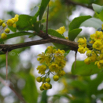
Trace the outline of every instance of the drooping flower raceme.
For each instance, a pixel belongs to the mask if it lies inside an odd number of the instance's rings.
[[[41,54],[39,54],[37,60],[43,65],[39,65],[37,68],[39,74],[40,74],[42,75],[36,78],[38,79],[36,79],[38,82],[42,82],[42,85],[40,86],[40,90],[44,90],[51,89],[52,87],[51,83],[50,85],[50,80],[49,75],[51,74],[55,75],[53,77],[54,81],[57,81],[60,77],[64,75],[65,73],[63,69],[66,63],[66,59],[64,55],[65,53],[65,51],[63,50],[57,49],[52,46],[48,46],[46,50],[46,51]]]
[[[91,62],[95,62],[95,66],[96,65],[99,67],[97,68],[102,68],[103,66],[103,32],[101,31],[96,31],[94,34],[90,35],[90,39],[88,43],[86,39],[87,38],[79,38],[78,43],[78,52],[83,53],[87,52],[86,53],[87,57],[84,61],[86,64],[90,64]],[[89,45],[89,47],[87,47],[87,42]]]

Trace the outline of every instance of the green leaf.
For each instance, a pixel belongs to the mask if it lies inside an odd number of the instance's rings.
[[[73,62],[72,68],[71,72],[72,70],[72,74],[78,75],[87,76],[97,73],[101,72],[102,70],[103,69],[99,69],[96,65],[93,64],[95,63],[92,63],[88,65],[83,62],[85,61],[76,61],[76,68],[74,68],[74,64]]]
[[[21,31],[26,30],[31,30],[32,27],[33,29],[32,25],[31,20],[32,22],[32,17],[28,15],[20,15],[19,18],[18,22],[16,23],[18,31],[19,30],[23,30]]]
[[[30,13],[30,16],[36,16],[34,15],[38,12],[39,8],[36,6],[35,6]]]
[[[70,85],[75,88],[78,88],[80,90],[84,90],[85,91],[87,87],[87,84],[85,82],[78,80],[74,80],[70,82]]]
[[[12,32],[16,32],[17,29],[12,26],[8,26],[8,27]]]
[[[102,22],[103,20],[103,10],[98,14],[97,12],[96,14]]]
[[[96,4],[92,4],[92,6],[95,12],[99,13],[103,10],[103,6],[98,5]]]
[[[19,16],[19,19],[16,24],[17,25],[17,29],[20,31],[29,30],[37,31],[38,33],[39,29],[39,25],[40,21],[36,21],[36,16],[32,16],[34,17],[27,15],[23,15],[23,14]]]
[[[15,37],[27,35],[36,35],[34,33],[26,32],[15,32],[17,33],[8,34],[6,39],[4,39],[0,38],[0,42],[2,42],[8,39]]]
[[[25,85],[25,86],[22,90],[22,94],[24,98],[27,103],[33,103],[35,100],[35,103],[37,103],[38,94],[35,82],[35,77],[32,75],[30,73],[25,75],[25,73],[21,73],[21,78],[23,78],[24,79],[26,84]]]
[[[48,96],[47,95],[47,90],[44,90],[42,93],[41,99],[40,103],[47,103]]]
[[[103,22],[99,19],[95,18],[91,18],[87,20],[82,23],[81,26],[90,27],[94,27],[96,29],[100,28]]]
[[[29,21],[33,18],[31,16],[27,15],[20,15],[19,18],[18,22],[16,23],[18,31],[19,30],[23,30],[21,31],[25,30],[29,30],[31,27],[31,21]]]
[[[103,6],[101,6],[96,4],[92,4],[93,8],[96,13],[96,14],[99,18],[99,19],[103,21]]]
[[[48,34],[49,34],[56,37],[65,39],[65,37],[64,36],[60,34],[56,31],[52,29],[48,29]],[[62,44],[58,44],[60,43],[56,44],[58,43],[52,43],[57,47],[55,48],[63,49],[67,49],[69,47]]]
[[[103,78],[103,72],[101,73],[99,73],[95,79],[91,80],[91,82],[89,82],[88,89],[89,95],[96,94],[97,94],[99,84],[102,83],[103,79],[102,76]]]
[[[92,17],[90,16],[79,16],[81,17],[74,18],[70,24],[69,27],[69,32],[74,29],[76,29],[80,27],[81,23],[90,18]]]
[[[82,30],[83,29],[74,29],[70,31],[68,36],[69,38],[69,40],[73,41]]]
[[[41,5],[39,11],[39,20],[41,20],[46,8],[50,0],[42,0]]]

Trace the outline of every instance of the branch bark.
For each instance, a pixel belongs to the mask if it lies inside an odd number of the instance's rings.
[[[11,51],[11,50],[25,47],[39,44],[49,43],[50,41],[50,39],[41,39],[43,40],[39,40],[27,42],[23,43],[15,44],[0,44],[0,48],[3,48],[1,50],[5,52],[7,51]]]
[[[54,43],[63,44],[68,46],[71,47],[71,50],[77,51],[78,47],[78,43],[77,43],[73,41],[68,40],[56,37],[49,35],[47,35],[43,33],[39,35],[40,37],[42,34],[42,38],[44,38],[44,39],[33,41],[23,43],[15,44],[0,44],[1,52],[2,50],[5,54],[7,50],[8,51],[12,51],[11,50],[25,47],[39,44],[50,43],[50,42]]]

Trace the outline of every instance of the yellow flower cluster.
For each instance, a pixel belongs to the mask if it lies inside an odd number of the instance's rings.
[[[57,33],[63,34],[66,30],[64,26],[61,27],[55,31],[59,32]]]
[[[7,27],[9,26],[13,26],[13,28],[16,28],[16,22],[18,21],[19,15],[16,14],[14,18],[10,19],[9,19],[6,21],[0,19],[0,26],[2,26],[2,30],[1,28],[0,32],[4,32],[1,34],[1,38],[3,39],[6,39],[7,37],[7,33],[11,32],[9,31],[11,30]]]
[[[86,38],[79,38],[78,43],[79,44],[78,48],[78,52],[83,53],[85,53],[86,51],[87,58],[83,61],[87,64],[91,64],[89,63],[94,62],[96,63],[94,64],[98,66],[98,68],[102,68],[103,66],[103,32],[101,31],[96,31],[94,34],[90,35],[90,41],[88,42],[89,46],[89,49],[87,46],[87,42]]]
[[[35,79],[39,82],[42,82],[42,85],[40,86],[40,90],[44,90],[51,89],[52,87],[51,83],[50,85],[50,80],[49,75],[52,74],[54,75],[53,78],[54,81],[58,81],[59,78],[65,74],[64,70],[63,69],[66,63],[66,59],[64,53],[66,52],[63,50],[57,49],[52,46],[48,46],[46,50],[46,51],[41,54],[39,54],[37,60],[43,65],[40,65],[37,67],[38,73],[42,75],[42,76],[37,77],[37,79]]]

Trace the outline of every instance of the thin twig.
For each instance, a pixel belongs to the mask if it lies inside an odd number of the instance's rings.
[[[3,85],[8,86],[10,85],[8,84],[0,77],[0,80]]]
[[[13,85],[10,85],[7,83],[0,77],[0,82],[4,85],[9,87],[15,94],[23,103],[27,103],[26,102],[18,92],[17,94],[17,91],[11,86]]]
[[[26,102],[20,94],[18,94],[16,90],[10,85],[9,88],[10,86],[10,88],[16,95],[23,103],[27,103]]]
[[[8,69],[8,50],[6,53],[6,79],[7,81]]]
[[[75,59],[74,66],[74,70],[76,67],[76,61],[77,51],[75,51]]]
[[[46,33],[48,36],[48,22],[49,10],[49,5],[48,3],[47,11],[47,15],[46,26]]]

